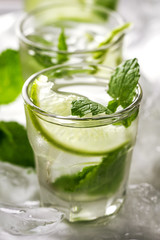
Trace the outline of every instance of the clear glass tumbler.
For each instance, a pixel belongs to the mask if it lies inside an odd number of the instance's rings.
[[[136,95],[131,105],[125,109],[120,109],[115,113],[107,115],[102,113],[95,116],[89,114],[83,117],[73,116],[71,113],[71,108],[74,101],[80,98],[86,98],[104,105],[110,100],[106,90],[111,75],[113,71],[111,68],[100,65],[89,65],[84,63],[82,64],[66,64],[52,67],[41,71],[31,76],[24,84],[23,91],[27,124],[27,128],[29,139],[34,151],[35,156],[37,173],[40,186],[41,202],[43,206],[51,206],[65,213],[66,218],[71,222],[85,220],[92,220],[104,216],[108,217],[116,214],[124,201],[131,160],[132,152],[135,142],[137,130],[139,105],[142,97],[141,87],[137,84]]]
[[[25,80],[32,74],[43,69],[54,65],[66,63],[87,62],[92,62],[99,63],[113,67],[114,67],[120,63],[122,59],[122,45],[124,36],[127,31],[116,31],[112,34],[112,30],[119,28],[125,24],[121,16],[117,13],[109,9],[92,5],[89,8],[88,5],[82,4],[78,0],[77,2],[70,0],[64,2],[60,0],[52,4],[46,5],[27,14],[21,19],[18,29],[18,33],[23,74]]]

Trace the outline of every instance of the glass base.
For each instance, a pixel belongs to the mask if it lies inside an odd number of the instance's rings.
[[[41,202],[42,206],[48,207],[52,207],[64,213],[65,214],[65,218],[70,222],[83,221],[87,221],[96,220],[100,218],[105,217],[105,221],[107,221],[107,218],[114,217],[122,206],[125,199],[125,191],[123,191],[123,194],[117,194],[112,197],[108,198],[104,198],[91,201],[76,201],[71,199],[67,201],[63,199],[60,198],[52,193],[51,194],[48,190],[41,186]]]
[[[96,220],[100,218],[105,217],[105,222],[107,219],[107,217],[115,216],[121,207],[124,201],[124,199],[118,199],[110,205],[108,205],[107,200],[100,200],[96,202],[84,202],[79,205],[75,205],[71,208],[69,213],[67,217],[66,215],[67,219],[71,222],[82,221],[87,221]]]

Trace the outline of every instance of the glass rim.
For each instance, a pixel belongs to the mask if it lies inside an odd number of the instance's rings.
[[[54,114],[46,111],[35,105],[31,100],[28,93],[29,85],[40,75],[45,73],[46,72],[53,70],[57,68],[66,67],[70,67],[79,66],[79,63],[76,63],[72,64],[63,64],[49,67],[42,70],[30,76],[25,82],[22,89],[22,96],[25,103],[31,107],[31,110],[39,114],[43,117],[48,117],[52,119],[59,120],[59,121],[64,120],[66,125],[69,121],[78,122],[98,121],[110,120],[111,121],[115,119],[121,120],[127,117],[132,111],[138,107],[141,101],[142,97],[142,89],[140,84],[138,82],[137,87],[137,96],[129,106],[123,109],[111,114],[106,114],[102,116],[98,116],[86,117],[81,118],[77,116],[63,116]],[[81,63],[81,66],[91,66],[100,67],[109,71],[112,72],[114,69],[110,67],[99,64],[89,63]]]
[[[54,6],[60,6],[62,2],[62,0],[60,0],[53,3],[49,3],[36,8],[36,9],[29,11],[31,12],[26,13],[21,17],[16,30],[18,38],[23,41],[26,45],[36,48],[37,50],[41,50],[53,52],[63,54],[82,54],[86,53],[97,52],[108,49],[109,48],[118,44],[120,40],[124,37],[125,33],[125,32],[120,33],[117,39],[111,43],[107,44],[104,46],[98,48],[94,48],[89,50],[85,49],[84,50],[66,51],[58,50],[53,47],[49,46],[46,46],[42,43],[37,43],[29,39],[24,35],[23,30],[23,25],[27,19],[34,16],[39,13],[47,10]],[[104,13],[112,15],[117,21],[119,24],[118,26],[122,25],[126,22],[122,16],[117,12],[106,7],[104,8],[100,6],[90,6],[90,8],[100,11],[101,11]],[[69,5],[69,4],[68,0],[67,2],[63,3],[63,5]],[[74,3],[75,5],[76,7],[76,3]]]

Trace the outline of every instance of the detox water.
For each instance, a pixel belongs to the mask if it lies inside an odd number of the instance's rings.
[[[66,63],[89,62],[102,63],[107,66],[115,67],[122,61],[122,44],[125,33],[125,29],[123,28],[124,22],[118,14],[109,10],[105,10],[105,8],[88,7],[81,4],[76,4],[70,1],[64,2],[59,2],[43,7],[32,12],[22,19],[19,26],[19,35],[20,51],[24,81],[32,74],[43,69],[54,65]],[[119,29],[112,33],[117,27]],[[105,18],[101,16],[102,12]]]
[[[112,98],[107,94],[108,80],[103,77],[102,71],[98,71],[93,75],[84,68],[81,72],[78,67],[60,69],[49,71],[49,74],[43,74],[34,79],[30,85],[28,94],[32,103],[38,106],[41,110],[42,114],[33,107],[26,104],[26,111],[28,135],[35,154],[37,173],[40,185],[41,199],[42,205],[56,208],[65,213],[66,217],[69,221],[90,220],[96,219],[103,216],[110,216],[115,214],[121,206],[125,198],[127,181],[130,167],[131,157],[137,130],[137,116],[127,127],[122,124],[122,120],[129,118],[135,111],[134,107],[130,114],[118,119],[115,116],[106,120],[106,115],[101,113],[94,117],[89,114],[81,119],[71,115],[72,102],[77,99],[86,98],[106,106]],[[118,111],[123,110],[119,107]],[[138,98],[138,94],[134,99]]]

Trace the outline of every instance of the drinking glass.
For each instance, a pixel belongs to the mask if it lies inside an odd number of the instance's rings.
[[[122,46],[125,30],[116,35],[113,39],[109,39],[105,45],[104,42],[110,37],[110,33],[116,28],[124,25],[124,21],[119,14],[109,9],[92,5],[89,8],[88,5],[82,4],[78,0],[77,2],[70,0],[64,2],[60,0],[59,1],[39,8],[25,15],[21,20],[18,29],[18,33],[20,48],[20,54],[21,58],[23,75],[25,80],[34,73],[43,69],[57,64],[83,62],[92,62],[99,63],[113,67],[114,67],[120,63],[122,59]]]
[[[93,116],[89,114],[79,117],[72,114],[71,110],[75,101],[82,98],[89,99],[105,106],[110,99],[106,91],[113,69],[105,66],[86,63],[66,64],[54,66],[43,70],[31,76],[25,83],[23,87],[23,95],[26,115],[28,136],[35,155],[36,167],[40,188],[41,202],[42,206],[53,207],[63,212],[68,220],[72,222],[85,220],[87,221],[96,219],[104,216],[108,217],[116,215],[121,206],[125,198],[132,153],[135,142],[137,132],[138,114],[142,93],[140,85],[137,85],[135,97],[131,105],[124,109],[120,109],[116,112],[108,115],[103,113]]]

